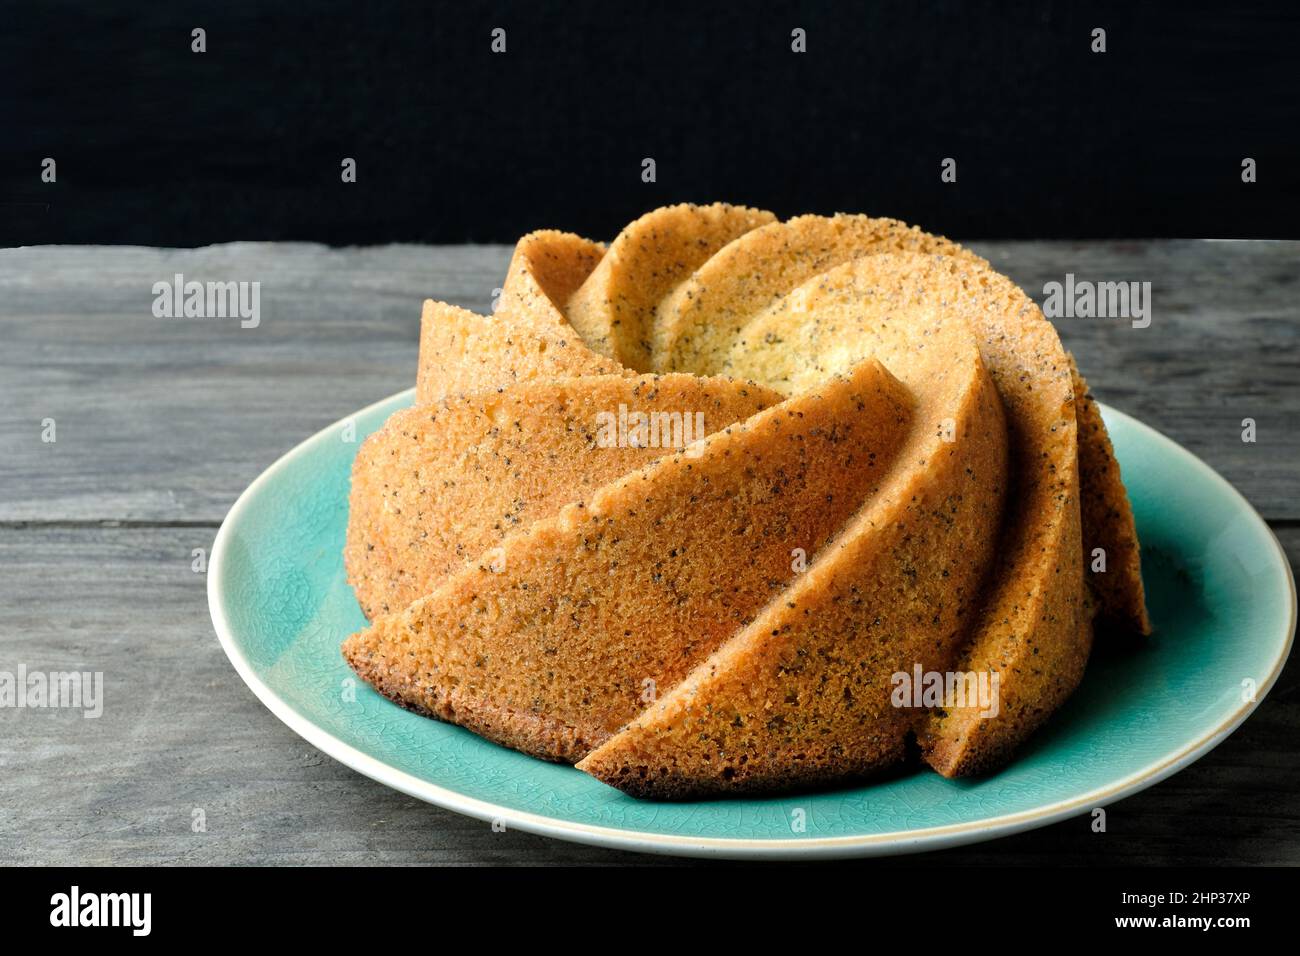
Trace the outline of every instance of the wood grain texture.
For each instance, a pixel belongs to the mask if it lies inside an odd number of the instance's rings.
[[[77,247],[0,250],[0,668],[89,669],[105,672],[105,715],[89,721],[66,711],[0,710],[0,863],[666,863],[660,858],[594,849],[491,828],[386,789],[321,755],[266,711],[236,677],[211,632],[203,576],[190,570],[191,548],[210,547],[215,528],[242,489],[279,455],[330,422],[413,383],[420,299],[430,295],[485,312],[510,255],[506,247],[328,249],[312,245],[239,244],[195,250]],[[1151,281],[1154,298],[1152,327],[1137,331],[1121,321],[1064,318],[1057,324],[1100,398],[1143,419],[1193,450],[1232,481],[1274,523],[1295,568],[1300,561],[1297,348],[1300,344],[1299,243],[1120,242],[971,244],[1041,300],[1043,283],[1073,272],[1079,279]],[[909,863],[1300,863],[1300,770],[1293,751],[1300,725],[1297,669],[1293,664],[1255,715],[1220,748],[1181,774],[1113,808],[1107,835],[1092,834],[1086,817],[990,844],[908,859]],[[261,280],[261,326],[242,330],[234,319],[157,319],[151,285],[178,272],[193,280]],[[1244,416],[1258,420],[1258,443],[1239,440]],[[57,442],[41,442],[41,419],[57,420]],[[190,831],[195,807],[207,813],[207,833]]]

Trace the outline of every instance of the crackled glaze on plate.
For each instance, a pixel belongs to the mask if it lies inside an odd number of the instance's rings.
[[[1001,773],[983,779],[950,781],[924,769],[861,787],[774,798],[667,804],[636,801],[569,767],[544,763],[487,742],[460,728],[416,716],[385,700],[355,678],[339,654],[339,642],[366,623],[345,580],[342,561],[351,462],[360,441],[413,398],[413,389],[369,407],[308,439],[269,468],[236,502],[216,538],[209,570],[209,602],[217,634],[238,673],[269,709],[310,742],[341,762],[400,791],[465,814],[560,838],[634,850],[704,856],[778,858],[868,856],[953,846],[1038,827],[1112,802],[1165,778],[1212,749],[1243,721],[1273,684],[1286,658],[1295,628],[1295,591],[1288,563],[1274,536],[1245,500],[1212,470],[1179,446],[1126,415],[1102,406],[1133,502],[1143,549],[1143,569],[1156,635],[1137,649],[1095,652],[1082,687]],[[1256,686],[1254,703],[1242,693],[1247,679]],[[346,441],[348,422],[355,426],[355,441]]]

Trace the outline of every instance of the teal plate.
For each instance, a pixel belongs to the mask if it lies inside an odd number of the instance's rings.
[[[1212,749],[1242,722],[1274,683],[1291,649],[1297,603],[1289,565],[1274,535],[1247,502],[1208,466],[1165,437],[1121,412],[1103,409],[1135,510],[1143,552],[1143,569],[1156,635],[1136,650],[1097,653],[1078,692],[1001,772],[984,779],[949,781],[926,769],[848,789],[773,798],[668,804],[636,801],[569,767],[545,763],[486,742],[466,731],[403,711],[354,678],[338,652],[341,640],[366,623],[345,579],[342,561],[351,462],[360,441],[413,398],[411,390],[369,407],[307,440],[270,467],[236,501],[215,540],[209,573],[209,603],[217,635],[240,676],[272,712],[320,750],[375,780],[431,803],[510,827],[569,840],[634,850],[701,856],[798,859],[878,855],[943,848],[1028,830],[1116,801],[1166,778]]]

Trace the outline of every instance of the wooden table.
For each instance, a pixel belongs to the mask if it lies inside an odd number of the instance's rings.
[[[429,295],[485,312],[509,256],[505,246],[331,249],[313,245],[239,243],[193,251],[126,247],[42,247],[0,251],[0,669],[102,670],[106,708],[96,721],[68,711],[0,710],[0,863],[667,863],[665,859],[584,847],[490,827],[388,790],[320,754],[265,710],[226,662],[208,619],[204,575],[191,570],[193,548],[207,548],[234,498],[274,459],[320,428],[413,382],[420,300]],[[1300,243],[1144,241],[1091,243],[990,242],[971,245],[1041,300],[1044,283],[1071,272],[1080,278],[1151,281],[1154,307],[1149,329],[1098,318],[1057,323],[1100,397],[1180,441],[1234,483],[1272,524],[1294,564],[1300,557],[1300,389]],[[1293,664],[1261,707],[1232,738],[1185,772],[1110,809],[1107,834],[1093,834],[1087,816],[1005,840],[911,859],[920,863],[1300,863],[1300,679]],[[152,286],[178,273],[189,279],[261,281],[261,326],[243,330],[236,319],[155,319]],[[1256,419],[1258,442],[1242,443],[1241,420]],[[56,442],[42,442],[42,421],[56,420]],[[193,810],[203,809],[207,832],[192,832]]]

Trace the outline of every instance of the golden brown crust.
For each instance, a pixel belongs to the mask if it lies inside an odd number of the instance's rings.
[[[1151,634],[1141,574],[1140,549],[1133,516],[1119,466],[1099,409],[1073,357],[1069,356],[1080,436],[1079,457],[1084,558],[1090,581],[1098,594],[1101,630],[1114,628],[1143,635]],[[1102,548],[1105,571],[1097,570],[1095,549]]]
[[[565,232],[542,230],[523,236],[516,245],[496,310],[489,317],[428,299],[423,304],[417,376],[416,404],[430,404],[450,395],[488,392],[523,383],[559,377],[632,373],[617,363],[592,351],[572,328],[557,303],[564,303],[592,272],[605,252],[602,245]]]
[[[673,687],[700,660],[753,617],[793,576],[791,548],[814,553],[832,537],[875,486],[906,432],[913,403],[906,389],[877,362],[870,359],[816,391],[788,400],[707,438],[696,448],[658,460],[501,542],[498,566],[471,565],[399,614],[382,617],[344,643],[349,661],[364,661],[367,674],[383,674],[383,691],[444,719],[459,721],[468,706],[479,729],[489,725],[494,740],[511,740],[519,721],[490,723],[502,715],[532,714],[573,731],[555,742],[553,756],[561,758],[571,738],[594,742],[615,731],[642,710],[648,689]],[[463,706],[449,708],[453,689]],[[532,739],[511,746],[538,746]]]
[[[431,684],[424,687],[422,694],[411,694],[409,673],[393,663],[391,658],[357,642],[346,642],[343,646],[344,659],[356,673],[382,695],[404,708],[427,717],[455,723],[493,742],[544,760],[574,764],[602,740],[585,740],[575,728],[542,714],[505,708],[480,695],[463,694],[454,686]]]
[[[1007,451],[1002,406],[962,313],[942,304],[963,288],[952,261],[914,255],[879,255],[856,260],[813,279],[776,322],[794,334],[777,348],[800,357],[800,369],[783,364],[779,378],[805,387],[837,362],[854,362],[855,355],[830,351],[832,344],[857,338],[893,367],[919,401],[910,434],[883,483],[836,539],[743,631],[698,666],[682,683],[577,766],[601,780],[639,795],[673,799],[781,788],[864,777],[899,762],[922,710],[893,706],[893,674],[946,670],[967,618],[978,608],[979,591],[996,542],[1006,478]],[[980,307],[980,302],[958,301],[957,309]]]
[[[516,245],[495,313],[528,317],[568,334],[572,328],[563,310],[565,305],[599,265],[605,254],[605,245],[572,234],[553,230],[539,230],[523,236]]]
[[[765,308],[778,307],[786,294],[812,278],[846,262],[877,253],[961,254],[975,262],[983,262],[956,244],[892,219],[843,214],[828,217],[808,215],[754,229],[723,248],[660,304],[653,345],[654,369],[713,374],[725,362],[740,331]]]
[[[534,381],[588,375],[631,374],[616,363],[595,354],[574,333],[528,313],[508,313],[484,316],[443,303],[426,300],[423,306],[415,403],[426,406],[450,395],[484,393]]]
[[[782,399],[775,391],[733,380],[673,374],[662,376],[600,376],[534,381],[492,392],[448,397],[397,412],[362,444],[354,461],[345,562],[348,579],[367,618],[400,611],[502,539],[686,443],[746,418]],[[644,443],[608,441],[620,409],[646,420]]]
[[[418,408],[398,415],[358,456],[347,567],[368,612],[411,603],[348,639],[343,651],[357,672],[393,700],[537,756],[568,761],[633,795],[663,798],[779,790],[861,778],[900,761],[913,731],[929,764],[950,776],[994,769],[1063,702],[1081,679],[1091,646],[1094,604],[1117,623],[1147,630],[1133,521],[1104,425],[1052,327],[1022,291],[962,247],[895,221],[843,215],[768,222],[769,214],[721,206],[659,209],[630,226],[609,249],[562,232],[534,232],[518,243],[497,312],[489,318],[428,302],[422,332]],[[645,384],[628,365],[673,372],[674,402],[703,389],[753,388],[755,394],[730,396],[731,425],[692,451],[642,463],[644,448],[625,448],[595,467],[581,425],[595,408]],[[887,684],[910,667],[998,678],[996,715],[983,712],[985,702],[896,707]],[[1108,574],[1085,586],[1084,560],[1094,546],[1107,549]],[[430,507],[437,480],[452,488]],[[494,491],[469,496],[476,478]],[[690,375],[725,375],[712,385]]]
[[[683,204],[656,209],[628,225],[612,243],[606,255],[567,302],[566,317],[592,349],[638,371],[651,371],[651,337],[657,305],[724,245],[752,230],[776,220],[771,212],[717,203],[706,206]]]
[[[1004,304],[995,312],[977,313],[972,322],[1006,410],[1014,479],[996,565],[986,591],[983,610],[954,668],[962,672],[998,674],[1000,683],[999,713],[992,719],[984,718],[980,706],[950,707],[926,720],[920,738],[926,762],[946,777],[981,772],[997,764],[1063,702],[1079,683],[1090,651],[1091,629],[1084,598],[1080,523],[1077,432],[1069,364],[1055,331],[1028,297],[1005,278],[992,273],[970,277]]]

